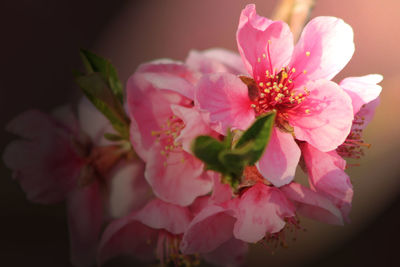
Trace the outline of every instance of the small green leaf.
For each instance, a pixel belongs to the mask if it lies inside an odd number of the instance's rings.
[[[217,140],[209,136],[199,136],[192,142],[192,150],[195,156],[197,157],[205,163],[207,169],[214,170],[222,173],[226,173],[226,170],[223,164],[219,160],[219,155],[222,151],[226,149],[224,143]]]
[[[87,75],[78,76],[75,80],[82,89],[87,98],[107,117],[115,129],[123,138],[128,139],[129,137],[129,119],[126,115],[122,105],[114,96],[109,86],[100,73],[95,72]]]
[[[111,63],[107,60],[87,50],[81,49],[80,54],[88,74],[96,73],[97,72],[101,74],[104,79],[109,85],[115,97],[119,100],[122,105],[123,101],[123,89],[118,77],[116,70]]]
[[[251,165],[255,164],[261,157],[269,141],[275,120],[276,112],[272,110],[272,112],[259,116],[256,120],[243,134],[235,145],[234,150],[239,150],[242,155],[248,157],[248,164]]]
[[[244,169],[246,165],[246,161],[244,157],[240,154],[234,151],[224,150],[226,151],[222,151],[219,155],[219,161],[223,164],[225,169],[226,169],[228,174],[234,179],[232,180],[239,180],[241,177]]]

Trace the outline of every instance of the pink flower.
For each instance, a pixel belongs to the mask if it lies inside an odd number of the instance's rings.
[[[203,195],[211,191],[212,181],[205,171],[202,162],[192,155],[190,149],[190,144],[195,137],[202,134],[213,134],[208,124],[208,115],[193,108],[194,83],[196,82],[195,73],[182,63],[169,61],[158,61],[142,65],[134,75],[128,80],[127,87],[128,106],[131,118],[131,139],[135,149],[146,163],[145,177],[151,186],[156,196],[164,201],[179,205],[186,206],[192,203],[196,197]]]
[[[355,114],[351,130],[344,143],[335,150],[328,152],[322,152],[309,144],[303,143],[300,145],[306,168],[309,178],[310,185],[313,190],[324,194],[340,209],[345,220],[349,222],[349,216],[353,194],[353,188],[349,177],[344,171],[346,167],[346,161],[341,158],[341,156],[346,157],[358,158],[363,155],[362,146],[368,146],[362,139],[362,131],[372,118],[375,108],[379,101],[378,97],[381,91],[381,87],[377,84],[382,80],[382,76],[377,74],[358,77],[345,78],[339,85],[348,93],[352,100],[353,109]]]
[[[66,195],[76,186],[76,181],[85,162],[83,152],[83,146],[81,150],[76,144],[80,143],[78,132],[78,124],[71,111],[67,108],[62,108],[51,115],[35,110],[27,111],[18,116],[9,123],[7,127],[8,131],[22,137],[22,139],[16,140],[9,144],[4,151],[3,158],[6,166],[13,170],[13,176],[20,184],[30,201],[46,204],[55,203],[65,199]]]
[[[288,26],[280,21],[272,21],[257,15],[254,5],[248,5],[242,12],[237,33],[237,40],[240,54],[248,72],[251,77],[240,78],[228,73],[209,74],[201,78],[196,89],[196,103],[200,108],[209,111],[211,123],[217,123],[215,129],[223,135],[228,127],[244,130],[253,122],[255,117],[271,110],[277,110],[276,126],[264,155],[257,165],[262,175],[276,186],[288,184],[293,178],[300,156],[300,150],[292,135],[299,140],[305,141],[322,151],[329,151],[334,149],[344,141],[349,132],[353,118],[353,111],[350,97],[335,83],[330,81],[349,61],[354,51],[352,28],[339,19],[331,17],[317,17],[307,24],[297,45],[293,47],[293,38]]]
[[[122,218],[115,220],[107,226],[102,236],[99,248],[98,257],[98,263],[101,264],[114,257],[126,254],[142,261],[154,261],[157,257],[163,265],[164,260],[174,260],[179,261],[178,252],[178,248],[180,237],[186,229],[191,219],[191,214],[187,207],[182,207],[164,202],[158,199],[154,199],[148,203],[145,207]]]
[[[10,123],[8,127],[9,131],[19,135],[24,139],[15,141],[8,145],[3,155],[6,165],[13,170],[14,176],[18,181],[30,200],[39,203],[50,204],[66,200],[71,250],[71,261],[76,266],[91,266],[94,262],[101,230],[103,225],[109,214],[113,216],[121,216],[129,209],[139,208],[146,197],[148,186],[144,183],[143,172],[143,163],[137,161],[123,162],[113,170],[113,166],[121,159],[122,155],[119,147],[107,141],[103,141],[104,132],[112,132],[110,125],[106,119],[86,100],[82,100],[79,106],[79,122],[69,108],[62,108],[50,115],[37,111],[28,111],[19,116]],[[128,176],[126,180],[125,194],[130,197],[124,199],[123,206],[118,200],[116,194],[112,189],[119,183],[121,173]]]
[[[340,84],[340,85],[351,98],[354,112],[354,118],[351,130],[344,143],[336,149],[339,154],[344,157],[359,158],[363,155],[362,147],[369,147],[369,144],[364,143],[362,136],[362,131],[372,119],[376,108],[379,103],[379,96],[382,89],[377,83],[381,82],[383,78],[382,75],[374,74],[358,77],[352,77],[344,79]]]
[[[222,203],[210,203],[199,212],[191,222],[183,237],[181,245],[181,250],[185,253],[208,253],[234,238],[247,242],[256,243],[265,237],[266,233],[275,233],[281,231],[285,224],[284,218],[289,218],[294,216],[294,207],[279,189],[267,186],[261,183],[257,183],[246,191],[238,198],[226,201]]]

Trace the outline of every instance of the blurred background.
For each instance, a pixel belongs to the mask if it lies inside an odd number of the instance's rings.
[[[2,3],[0,25],[2,40],[0,44],[1,61],[0,98],[1,103],[0,126],[3,130],[9,120],[26,109],[33,108],[49,111],[55,107],[76,100],[80,94],[72,79],[72,70],[80,67],[79,48],[87,48],[111,60],[119,72],[120,78],[124,82],[140,63],[154,59],[167,57],[183,61],[191,48],[200,50],[215,47],[223,47],[236,51],[235,34],[241,9],[248,3],[256,3],[258,14],[269,17],[276,4],[275,0],[252,1],[220,0],[187,1],[183,0],[165,1],[161,0],[129,1],[22,0]],[[381,102],[374,119],[365,132],[364,139],[373,145],[362,159],[356,162],[362,165],[349,169],[355,192],[351,217],[352,223],[339,228],[304,219],[301,224],[308,230],[298,234],[297,242],[290,242],[289,249],[280,249],[273,255],[261,246],[253,247],[247,257],[246,266],[335,266],[374,265],[399,266],[398,253],[400,234],[400,138],[400,71],[400,54],[398,50],[400,39],[400,24],[397,20],[400,8],[400,0],[367,1],[361,0],[318,0],[311,17],[326,15],[341,17],[354,28],[356,51],[350,63],[334,80],[338,82],[344,77],[378,73],[383,74]],[[12,180],[9,170],[1,163],[0,194],[0,260],[2,266],[69,266],[68,235],[64,206],[44,206],[28,202],[18,184]],[[0,147],[1,151],[14,137],[1,129]]]

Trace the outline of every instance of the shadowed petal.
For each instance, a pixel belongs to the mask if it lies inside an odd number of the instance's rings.
[[[301,152],[292,135],[288,133],[285,133],[274,127],[270,140],[264,153],[260,160],[256,164],[257,168],[264,177],[273,184],[278,187],[289,183],[293,180],[300,157]]]

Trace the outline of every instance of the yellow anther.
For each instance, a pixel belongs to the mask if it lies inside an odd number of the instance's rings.
[[[275,87],[275,92],[280,92],[280,89],[277,87]]]
[[[266,96],[265,95],[264,93],[260,93],[260,97],[262,98]]]
[[[271,82],[267,82],[266,86],[267,84],[267,86],[271,86]]]
[[[305,111],[306,114],[309,114],[310,112],[309,108],[308,110],[307,108]]]
[[[307,58],[309,55],[310,57],[310,52],[308,50],[306,53]]]
[[[279,88],[283,88],[283,86],[280,82],[279,87]]]
[[[254,104],[249,105],[252,107],[250,108],[255,108],[257,106]]]
[[[257,60],[259,64],[261,62],[261,58],[258,57]]]
[[[266,58],[266,54],[264,52],[262,55],[264,59]]]
[[[307,72],[307,70],[303,70],[303,73],[306,74]]]
[[[291,72],[292,71],[293,74],[296,70],[295,68],[292,68]]]
[[[262,83],[261,81],[259,84],[260,87],[263,87],[264,85],[263,81]]]
[[[270,90],[269,89],[265,89],[264,92],[266,93],[270,93]]]

